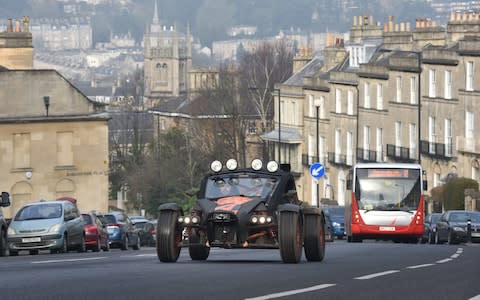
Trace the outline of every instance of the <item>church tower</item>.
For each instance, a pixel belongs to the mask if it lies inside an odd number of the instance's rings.
[[[187,75],[191,68],[191,37],[189,27],[186,34],[177,31],[176,25],[169,26],[162,24],[158,16],[157,0],[155,0],[153,20],[149,28],[147,27],[144,37],[144,75],[145,95],[151,103],[159,103],[164,98],[177,97],[181,95],[186,95],[189,87]]]

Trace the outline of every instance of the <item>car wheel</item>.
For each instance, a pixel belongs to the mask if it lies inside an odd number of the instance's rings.
[[[279,236],[279,245],[281,257],[284,263],[298,263],[301,258],[303,241],[302,238],[302,225],[298,213],[289,211],[281,211],[279,217],[279,226],[278,230]]]
[[[0,232],[0,257],[3,257],[7,255],[7,243],[6,234],[3,230],[1,231]]]
[[[189,254],[192,260],[205,260],[208,258],[210,251],[210,247],[208,247],[204,245],[191,245],[193,246],[189,246]],[[196,234],[192,233],[189,237],[189,242],[194,243],[199,243],[200,241],[200,237]]]
[[[325,251],[325,230],[323,217],[320,215],[305,215],[305,225],[304,247],[305,255],[308,261],[322,261],[324,257]],[[333,242],[333,235],[334,234],[330,233],[330,237]]]
[[[448,232],[447,243],[450,245],[456,244],[455,238],[452,231],[451,230]]]
[[[133,250],[140,250],[141,245],[140,238],[141,237],[137,236],[136,243],[133,247]]]
[[[121,245],[121,250],[128,250],[129,244],[129,239],[127,235],[125,233],[125,236]]]
[[[67,234],[64,234],[63,243],[62,248],[60,252],[63,253],[68,253],[68,238]]]
[[[440,237],[438,230],[435,234],[435,244],[440,244],[442,243]]]
[[[181,235],[181,231],[177,223],[178,216],[180,215],[178,211],[166,210],[164,211],[160,211],[158,218],[157,227],[157,245],[156,249],[159,260],[163,262],[177,262],[181,249],[180,245],[182,237]]]
[[[430,244],[434,244],[435,242],[435,238],[434,233],[430,232],[428,235],[428,243]]]
[[[77,252],[81,253],[86,252],[85,235],[84,237],[83,233],[80,241],[80,244],[78,245]]]
[[[12,256],[18,256],[19,255],[18,251],[14,250],[9,250],[9,255]]]
[[[92,250],[94,252],[99,252],[101,248],[101,241],[100,237],[97,238],[97,242],[96,244]]]

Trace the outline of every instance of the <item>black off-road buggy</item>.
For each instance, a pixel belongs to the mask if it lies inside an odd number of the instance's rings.
[[[182,247],[188,247],[191,260],[207,260],[211,247],[255,249],[280,249],[281,259],[286,263],[298,263],[301,258],[303,246],[307,261],[323,261],[325,250],[325,220],[323,212],[318,208],[298,200],[294,178],[287,165],[278,166],[276,162],[270,161],[265,168],[259,159],[252,161],[252,168],[237,169],[237,161],[229,160],[224,167],[220,161],[214,161],[211,165],[212,171],[202,181],[195,205],[188,214],[184,214],[181,207],[175,203],[161,204],[158,209],[157,237],[157,255],[161,262],[176,262]]]

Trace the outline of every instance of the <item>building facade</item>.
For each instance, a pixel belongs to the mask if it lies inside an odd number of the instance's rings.
[[[0,172],[0,181],[2,189],[11,193],[12,205],[4,211],[7,217],[12,217],[23,204],[44,199],[48,200],[66,196],[76,198],[79,209],[83,211],[91,210],[108,211],[108,118],[103,105],[92,102],[55,70],[35,70],[27,67],[33,65],[31,32],[25,31],[20,33],[16,32],[5,32],[0,35],[0,54],[4,53],[5,48],[13,52],[16,45],[20,45],[19,52],[28,54],[17,60],[6,60],[11,63],[0,66],[0,100],[2,107],[0,114],[0,141],[2,170]],[[0,55],[0,64],[6,59]],[[14,40],[14,44],[9,43]]]
[[[299,178],[298,186],[302,199],[315,204],[324,197],[343,206],[351,197],[345,186],[346,178],[351,167],[357,162],[416,162],[421,164],[426,172],[429,190],[441,184],[450,173],[480,181],[480,145],[477,137],[480,128],[474,122],[480,118],[480,67],[480,13],[452,13],[445,29],[428,19],[418,19],[413,30],[408,23],[395,24],[392,16],[382,27],[369,16],[354,17],[350,41],[326,45],[321,64],[318,57],[314,58],[289,79],[280,85],[283,103],[291,101],[301,109],[301,118],[292,125],[286,121],[293,111],[285,108],[280,109],[281,131],[296,129],[302,138],[295,150],[282,155],[280,162],[290,162]],[[317,184],[309,174],[309,167],[313,161],[319,161],[326,166],[326,175]],[[303,96],[292,95],[291,84],[294,80]],[[280,149],[285,149],[285,142],[280,140]],[[275,120],[280,119],[275,108]],[[429,202],[429,210],[433,210],[433,204]],[[298,167],[299,156],[302,164]]]

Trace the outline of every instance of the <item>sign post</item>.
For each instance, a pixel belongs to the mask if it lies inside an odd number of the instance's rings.
[[[325,168],[321,163],[317,162],[315,162],[310,166],[309,171],[310,174],[316,183],[317,185],[317,207],[319,207],[320,200],[319,197],[319,180],[325,173]]]

